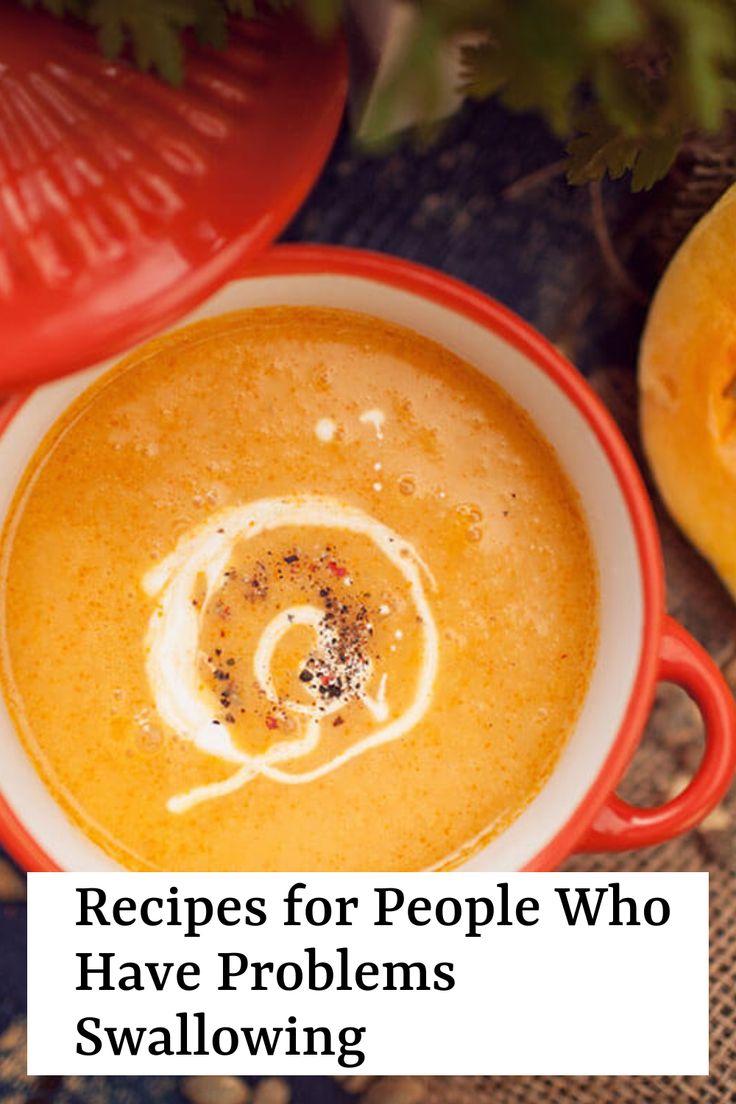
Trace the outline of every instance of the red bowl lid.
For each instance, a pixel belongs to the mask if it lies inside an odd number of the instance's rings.
[[[224,52],[192,45],[188,53],[184,86],[174,89],[157,78],[102,58],[94,34],[82,25],[59,22],[39,12],[3,4],[0,25],[0,393],[45,380],[112,356],[176,320],[226,280],[230,271],[271,242],[301,203],[320,171],[334,139],[344,104],[348,76],[343,42],[319,43],[295,17],[233,23],[229,47]]]

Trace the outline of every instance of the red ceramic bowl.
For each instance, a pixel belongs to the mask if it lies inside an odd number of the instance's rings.
[[[580,719],[546,787],[511,827],[472,857],[466,870],[552,869],[573,851],[630,849],[658,843],[692,828],[716,805],[726,791],[736,766],[736,712],[733,699],[717,667],[696,641],[665,613],[662,557],[653,514],[637,468],[614,422],[581,376],[548,342],[512,313],[480,293],[442,274],[388,257],[328,247],[275,247],[187,320],[245,307],[272,304],[316,304],[358,310],[408,326],[444,344],[499,382],[531,416],[553,445],[582,498],[598,560],[601,584],[601,636],[596,665]],[[0,714],[0,750],[3,760],[0,839],[28,869],[108,869],[114,865],[66,820],[29,763],[6,714]],[[635,808],[614,793],[637,747],[660,679],[679,683],[699,705],[707,732],[703,760],[687,789],[657,808]],[[15,485],[43,433],[94,375],[99,368],[48,386],[7,403],[0,418],[0,516],[6,513]]]

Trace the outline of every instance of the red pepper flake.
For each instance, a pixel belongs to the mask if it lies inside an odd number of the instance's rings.
[[[322,675],[320,681],[322,686],[328,686],[331,681],[331,675]]]
[[[344,720],[341,716],[337,716],[333,722],[333,727],[338,727],[344,724]]]
[[[344,577],[347,573],[347,569],[343,566],[339,565],[334,561],[329,561],[328,568],[333,575],[338,578]]]
[[[273,730],[278,728],[278,721],[273,715],[268,715],[265,719],[266,726],[269,730]]]

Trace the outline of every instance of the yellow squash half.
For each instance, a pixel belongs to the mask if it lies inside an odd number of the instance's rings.
[[[662,497],[681,528],[713,565],[736,598],[736,188],[735,184],[694,228],[673,259],[660,284],[650,311],[640,351],[641,428],[645,449]]]

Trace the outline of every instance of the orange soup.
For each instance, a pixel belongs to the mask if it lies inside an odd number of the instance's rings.
[[[597,640],[598,593],[595,560],[578,497],[548,443],[504,391],[448,351],[403,328],[347,311],[284,307],[243,311],[189,327],[137,351],[82,395],[41,444],[17,493],[2,539],[2,686],[18,731],[48,788],[92,841],[128,868],[181,870],[415,870],[455,863],[512,823],[544,785],[575,723],[587,689]]]

